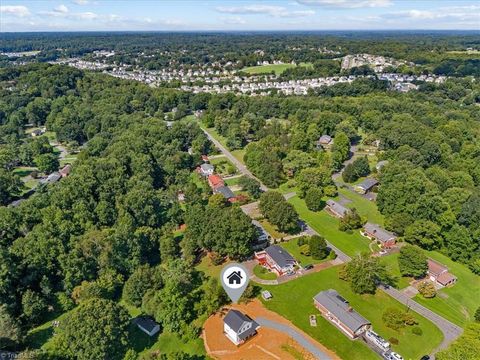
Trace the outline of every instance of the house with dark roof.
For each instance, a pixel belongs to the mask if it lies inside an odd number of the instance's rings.
[[[448,268],[444,265],[434,260],[429,258],[427,261],[428,267],[427,274],[430,280],[438,285],[442,287],[452,285],[457,281],[457,277],[449,273]]]
[[[332,288],[318,293],[313,299],[314,300],[314,304],[324,317],[352,339],[357,338],[371,327],[371,323],[352,308],[347,300],[340,296],[338,292]]]
[[[148,335],[153,336],[160,331],[160,325],[154,321],[154,320],[149,317],[144,316],[140,316],[134,320],[134,322],[137,326],[137,327]]]
[[[223,320],[224,324],[224,333],[230,341],[231,340],[235,345],[239,345],[243,343],[249,338],[250,338],[256,334],[260,325],[241,312],[237,310],[231,309],[226,315]]]
[[[354,190],[359,193],[364,194],[365,194],[371,190],[374,186],[378,185],[378,180],[377,180],[373,178],[366,178],[360,183],[356,185],[354,185]]]
[[[347,208],[342,205],[331,199],[330,199],[326,201],[326,210],[336,217],[341,218],[346,217],[344,216],[351,211]]]
[[[390,248],[394,246],[396,242],[397,237],[395,234],[384,229],[378,225],[373,223],[367,222],[361,231],[361,234],[375,241],[383,248]]]
[[[255,253],[255,258],[259,263],[261,265],[280,276],[293,271],[297,263],[294,257],[285,249],[280,246],[276,245],[272,245],[261,251]]]
[[[231,202],[233,202],[237,199],[235,199],[235,195],[231,189],[227,186],[223,185],[225,186],[220,186],[215,189],[214,190],[215,193],[218,193],[223,195],[225,199],[226,199]]]

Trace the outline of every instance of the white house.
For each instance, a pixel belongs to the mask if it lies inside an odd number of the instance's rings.
[[[237,310],[231,309],[226,315],[224,319],[224,333],[235,345],[239,345],[245,342],[249,338],[255,335],[260,325],[256,322]]]

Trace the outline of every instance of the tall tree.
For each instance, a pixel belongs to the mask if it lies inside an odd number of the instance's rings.
[[[426,273],[428,269],[427,260],[425,255],[421,249],[415,246],[406,244],[408,245],[401,247],[398,259],[398,263],[400,272],[403,276],[410,276],[418,278],[423,277]]]

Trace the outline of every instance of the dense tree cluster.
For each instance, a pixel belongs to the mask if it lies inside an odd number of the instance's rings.
[[[285,199],[280,193],[273,191],[267,191],[260,196],[259,207],[263,215],[274,225],[281,231],[289,233],[295,232],[299,226],[299,221],[298,214],[293,206],[285,200]]]

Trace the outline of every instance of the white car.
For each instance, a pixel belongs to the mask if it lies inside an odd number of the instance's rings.
[[[391,360],[404,360],[402,356],[401,357],[398,353],[392,352],[391,352],[388,359]]]

